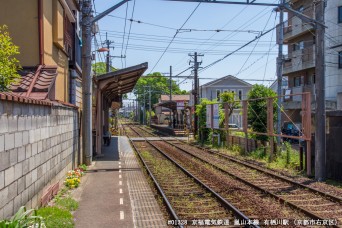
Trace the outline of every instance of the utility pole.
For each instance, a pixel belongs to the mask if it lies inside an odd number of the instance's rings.
[[[106,73],[112,72],[111,71],[111,61],[110,52],[110,48],[114,48],[114,46],[109,46],[113,43],[115,42],[108,40],[107,33],[106,31],[106,39],[104,43],[102,44],[105,44],[107,48],[106,64]]]
[[[92,0],[84,0],[81,2],[82,24],[82,75],[83,73],[82,82],[82,103],[83,108],[82,112],[83,116],[81,125],[82,131],[82,150],[85,157],[85,164],[91,165],[92,161],[92,156],[93,152],[92,147],[92,89],[91,66],[91,39],[92,27],[93,23],[94,23],[113,11],[125,3],[126,3],[130,0],[124,0],[113,6],[101,13],[94,17],[92,17]]]
[[[172,99],[172,66],[170,66],[170,95],[169,100],[171,103]],[[172,125],[171,117],[172,113],[172,110],[170,109],[169,124],[171,127]]]
[[[280,135],[281,133],[281,112],[282,96],[281,98],[282,92],[282,83],[283,63],[283,52],[284,32],[284,9],[280,7],[280,12],[279,33],[279,40],[278,38],[279,46],[277,62],[277,92],[278,96],[277,105],[277,134]],[[279,135],[277,138],[277,143],[279,146],[281,142],[281,138]],[[281,4],[285,4],[285,0],[281,0]]]
[[[194,71],[194,87],[193,91],[194,101],[194,137],[197,133],[198,129],[198,117],[196,113],[196,106],[198,103],[198,94],[199,86],[198,74],[199,64],[200,66],[202,62],[198,62],[198,57],[204,55],[201,55],[196,52],[192,55],[193,54],[189,54],[189,56],[193,57],[194,61],[193,60],[194,66],[193,65]],[[190,63],[192,62],[191,60]]]
[[[325,27],[319,24],[316,24],[316,113],[315,118],[316,122],[315,137],[315,179],[319,181],[324,181],[326,178],[326,131],[325,98],[325,76],[324,53],[324,49],[325,45],[324,41],[325,31]],[[325,1],[321,0],[315,2],[315,11],[316,20],[321,23],[324,23]]]
[[[146,125],[146,121],[145,123],[146,119],[145,121],[146,117],[146,109],[145,94],[145,88],[144,90],[144,94],[143,92],[144,97],[143,108],[143,125]]]
[[[149,126],[151,126],[151,88],[149,85]]]
[[[82,128],[82,149],[85,159],[84,163],[91,166],[92,160],[92,124],[88,124],[92,122],[92,91],[91,68],[91,31],[92,25],[91,21],[92,13],[92,0],[84,0],[82,4],[82,43],[83,41],[82,50],[82,70],[83,74],[82,83],[82,101],[83,105],[82,116],[83,116],[81,130]]]

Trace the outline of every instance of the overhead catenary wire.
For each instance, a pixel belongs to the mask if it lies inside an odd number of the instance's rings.
[[[261,37],[256,41],[256,42],[254,46],[249,55],[242,66],[241,67],[239,71],[237,72],[236,76],[240,74],[242,70],[247,63],[253,53],[259,42]],[[272,11],[269,17],[263,30],[264,32],[269,22],[273,12]]]
[[[124,27],[123,31],[124,33],[122,37],[121,55],[121,62],[122,68],[124,67],[123,60],[124,44],[125,43],[126,29],[127,21],[126,19],[124,23]],[[128,13],[128,8],[129,2],[127,2],[126,5],[125,18],[127,19]]]
[[[127,53],[127,48],[129,43],[131,32],[132,26],[132,22],[131,20],[128,34],[127,41],[125,51],[124,53],[126,54],[124,54],[126,57]],[[136,0],[133,1],[133,6],[132,10],[131,19],[133,19],[134,14],[135,10]],[[126,68],[126,64],[127,62],[125,57],[125,59],[125,66]]]
[[[178,34],[178,30],[177,30],[174,36],[173,37],[173,38],[165,49],[165,50],[159,58],[156,63],[153,67],[150,72],[151,73],[159,63],[162,58],[165,54],[167,50],[170,46],[172,43],[174,39],[177,35]],[[181,27],[180,28],[181,30],[184,26],[196,11],[201,4],[202,3],[198,3],[198,4],[192,12],[188,17]]]

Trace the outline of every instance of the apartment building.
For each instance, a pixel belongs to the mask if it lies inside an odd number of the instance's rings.
[[[315,109],[315,84],[316,80],[315,65],[316,58],[315,53],[315,28],[311,24],[304,21],[290,12],[288,12],[288,20],[284,30],[284,42],[288,47],[288,55],[285,56],[283,67],[283,76],[288,77],[288,88],[284,94],[298,94],[309,91],[312,95],[312,108]],[[341,68],[342,70],[342,44],[341,40],[342,26],[342,2],[338,0],[330,0],[326,1],[325,18],[325,22],[328,27],[325,38],[326,49],[325,58],[325,83],[326,105],[326,110],[332,110],[336,109],[337,94],[342,91]],[[295,96],[289,97],[285,96],[285,100],[283,104],[288,116],[295,122],[301,122],[301,114],[300,116],[302,96]],[[292,8],[311,18],[315,18],[315,1],[309,0],[291,0],[290,4]]]
[[[38,99],[58,100],[64,102],[74,104],[81,108],[82,100],[82,95],[81,85],[82,81],[81,62],[81,45],[79,19],[79,0],[13,0],[9,1],[2,1],[0,9],[0,24],[8,25],[8,29],[14,43],[19,47],[20,55],[17,56],[23,69],[20,73],[23,79],[16,85],[11,88],[12,91],[20,95]]]

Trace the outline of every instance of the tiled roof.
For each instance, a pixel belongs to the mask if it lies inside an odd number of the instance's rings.
[[[171,100],[176,101],[185,101],[190,100],[190,95],[172,95]],[[168,95],[161,95],[161,101],[169,101],[170,96]]]
[[[53,104],[52,102],[43,100],[39,100],[26,97],[18,95],[12,92],[0,92],[0,100],[11,101],[19,102],[23,103],[32,104],[45,105],[52,106]]]
[[[13,84],[10,88],[12,92],[20,96],[41,100],[47,99],[49,93],[51,88],[55,81],[57,74],[57,66],[49,66],[41,65],[37,67],[25,67],[18,72],[22,76],[17,84]]]

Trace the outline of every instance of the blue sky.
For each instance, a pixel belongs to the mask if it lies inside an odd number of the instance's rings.
[[[256,37],[258,32],[265,31],[273,27],[279,20],[272,7],[217,4],[202,3],[193,14],[181,30],[175,35],[199,3],[175,2],[156,0],[135,0],[134,15],[132,16],[134,0],[121,7],[104,18],[99,23],[100,32],[96,38],[98,44],[94,49],[98,48],[105,39],[106,31],[109,40],[114,41],[115,48],[111,51],[111,55],[120,56],[121,54],[126,55],[126,59],[114,58],[111,64],[117,68],[127,67],[148,61],[149,67],[146,73],[157,72],[167,73],[171,64],[173,68],[173,75],[177,74],[188,68],[190,58],[188,54],[196,51],[205,55],[201,59],[204,67],[228,54]],[[217,78],[229,75],[234,75],[241,79],[276,79],[276,60],[278,48],[275,41],[277,35],[275,30],[240,51],[232,55],[215,65],[199,73],[199,78]],[[97,12],[101,12],[120,1],[116,0],[95,0],[95,7]],[[179,79],[181,88],[188,90],[192,89],[192,80]],[[277,0],[258,0],[255,2],[277,2]],[[105,60],[103,53],[97,57],[97,61]],[[127,8],[127,19],[132,18],[140,23],[125,20]],[[208,83],[209,79],[201,79],[200,84]],[[190,69],[181,75],[190,75]],[[170,43],[170,46],[162,57],[163,52]],[[218,29],[224,30],[219,32],[211,31]],[[264,82],[265,86],[272,83]],[[124,31],[126,21],[126,33]],[[248,81],[253,84],[257,82]],[[175,36],[173,42],[170,41]],[[127,45],[128,33],[129,40]]]

